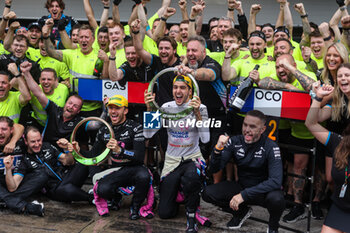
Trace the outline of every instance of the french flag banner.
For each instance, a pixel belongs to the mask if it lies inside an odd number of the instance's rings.
[[[245,103],[245,104],[241,110],[241,112],[247,112],[254,109],[262,112],[266,115],[275,117],[292,119],[305,121],[311,102],[311,98],[309,94],[305,92],[291,91],[270,90],[255,88],[253,88]],[[235,86],[231,86],[230,91],[230,98],[238,87]]]
[[[99,101],[103,101],[104,97],[111,97],[118,94],[123,96],[128,99],[128,102],[131,103],[144,104],[144,93],[148,88],[149,83],[133,82],[128,82],[123,86],[117,81],[115,82],[108,80],[83,79],[79,78],[78,81],[78,93],[84,100]]]

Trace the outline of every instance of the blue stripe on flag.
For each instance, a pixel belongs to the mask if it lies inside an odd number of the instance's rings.
[[[83,79],[79,79],[79,81],[78,88],[79,86],[78,92],[81,97],[85,100],[88,100],[101,101],[102,93],[102,80]]]

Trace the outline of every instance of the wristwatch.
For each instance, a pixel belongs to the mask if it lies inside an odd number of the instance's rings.
[[[310,93],[311,98],[319,102],[322,102],[323,98],[317,97],[316,93],[314,92],[312,91],[314,90],[310,90],[309,95]]]

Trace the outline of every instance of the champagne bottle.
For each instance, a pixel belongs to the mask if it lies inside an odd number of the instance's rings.
[[[253,87],[254,82],[249,76],[243,80],[237,88],[231,98],[230,97],[229,106],[239,111],[240,110],[241,110],[245,103]],[[257,70],[259,69],[259,65],[256,65],[253,70]]]
[[[93,75],[97,77],[100,77],[103,69],[103,64],[104,64],[102,60],[98,58],[95,64],[94,71],[93,70]]]

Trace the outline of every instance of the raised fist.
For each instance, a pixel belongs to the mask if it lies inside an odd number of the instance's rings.
[[[261,5],[259,4],[254,4],[251,6],[250,13],[251,15],[255,15],[256,14],[261,10]]]

